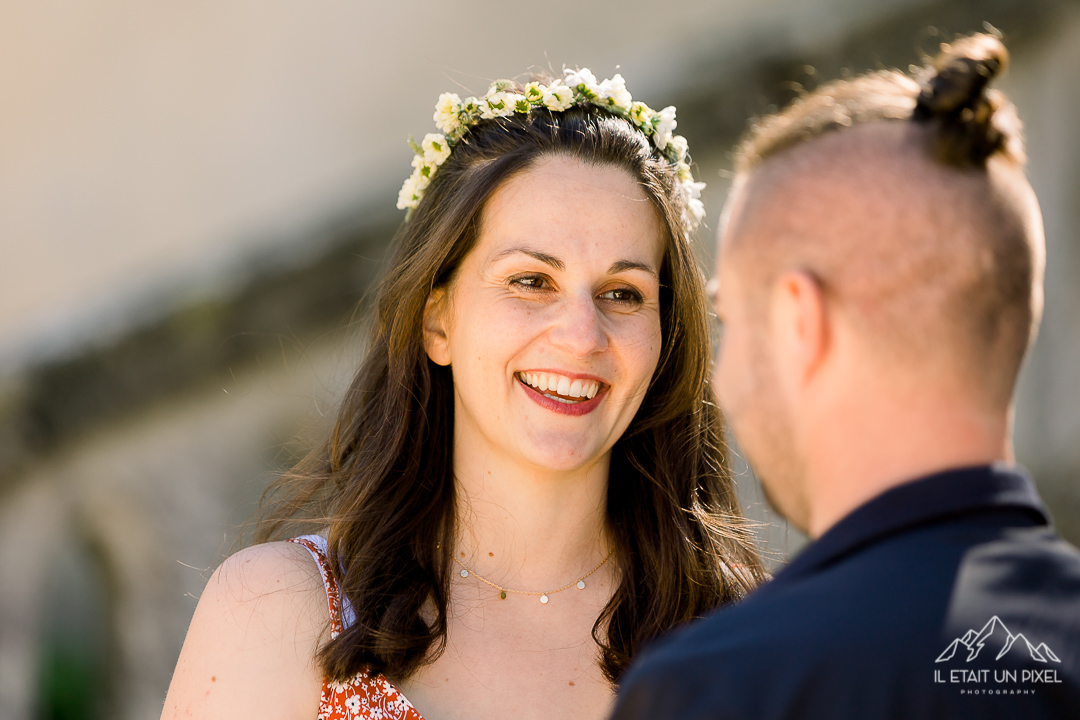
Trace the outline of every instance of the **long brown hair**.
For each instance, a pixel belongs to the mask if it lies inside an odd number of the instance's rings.
[[[347,393],[329,440],[271,486],[256,541],[279,538],[294,528],[302,507],[327,523],[331,562],[356,615],[355,623],[321,649],[319,658],[328,676],[341,680],[363,669],[401,680],[440,655],[446,643],[452,548],[455,540],[455,489],[453,471],[453,390],[450,370],[430,362],[422,346],[422,316],[429,293],[448,282],[476,242],[483,205],[499,185],[545,156],[570,156],[589,164],[619,166],[637,180],[654,203],[666,231],[666,252],[661,271],[662,351],[651,385],[634,420],[612,450],[607,510],[620,583],[592,629],[605,675],[614,683],[643,643],[676,625],[745,594],[765,575],[737,501],[722,442],[722,417],[708,390],[709,330],[702,277],[690,246],[677,179],[667,162],[654,153],[650,141],[626,121],[592,106],[557,112],[543,110],[484,121],[470,129],[435,176],[420,203],[401,230],[378,294],[368,352]]]

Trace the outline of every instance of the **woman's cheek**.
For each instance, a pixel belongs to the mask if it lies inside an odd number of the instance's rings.
[[[487,331],[492,333],[497,332],[501,333],[503,338],[522,338],[536,335],[551,323],[559,311],[559,303],[543,303],[527,300],[517,299],[493,308],[490,314],[492,320],[487,327]]]
[[[651,377],[659,358],[662,341],[660,324],[657,318],[644,317],[638,319],[631,331],[626,334],[626,344],[631,353],[635,356],[635,364],[644,365],[642,372]]]

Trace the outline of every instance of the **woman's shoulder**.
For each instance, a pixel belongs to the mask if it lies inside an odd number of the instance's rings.
[[[325,611],[325,588],[319,566],[306,546],[292,541],[281,541],[258,544],[248,547],[227,558],[215,571],[208,582],[206,592],[220,593],[226,602],[284,603],[290,605],[317,601],[317,609]]]
[[[326,593],[321,572],[308,549],[296,543],[277,542],[251,546],[227,558],[211,576],[196,608],[167,697],[163,718],[194,716],[213,718],[248,716],[263,709],[275,717],[315,717],[321,690],[321,676],[314,658],[318,648],[328,637],[328,615]]]

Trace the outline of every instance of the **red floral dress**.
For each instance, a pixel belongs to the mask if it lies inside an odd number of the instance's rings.
[[[325,679],[323,685],[318,720],[424,720],[419,713],[402,693],[382,675],[374,675],[361,671],[347,681],[341,682]],[[311,552],[320,569],[327,593],[330,617],[331,639],[340,634],[345,626],[343,620],[348,621],[351,613],[343,612],[341,594],[327,558],[326,540],[320,536],[302,536],[288,541],[302,545]]]

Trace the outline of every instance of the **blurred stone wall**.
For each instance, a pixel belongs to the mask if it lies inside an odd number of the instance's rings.
[[[8,262],[0,263],[0,688],[0,717],[9,720],[37,717],[157,718],[187,623],[208,574],[228,550],[266,482],[323,432],[359,356],[364,301],[400,217],[392,203],[409,164],[403,137],[428,132],[434,98],[458,81],[481,93],[488,79],[541,63],[589,65],[603,77],[621,67],[632,92],[658,107],[673,102],[705,181],[711,229],[723,202],[732,145],[750,117],[788,101],[797,84],[880,66],[906,66],[952,33],[979,29],[985,19],[1004,30],[1015,60],[1005,84],[1028,126],[1031,176],[1046,216],[1049,251],[1046,316],[1041,338],[1024,372],[1017,414],[1017,453],[1034,472],[1062,532],[1080,541],[1080,301],[1079,146],[1075,118],[1080,106],[1080,14],[1074,2],[1044,0],[737,2],[706,4],[675,0],[661,12],[651,5],[555,3],[542,21],[513,5],[466,1],[453,12],[432,2],[367,5],[326,2],[300,11],[283,3],[189,3],[166,11],[118,1],[65,14],[0,8],[0,87],[21,111],[0,116],[0,242]],[[776,563],[803,541],[770,513],[750,471],[740,466],[740,493]],[[708,229],[697,244],[708,267],[713,240]],[[64,133],[64,114],[79,131]]]

